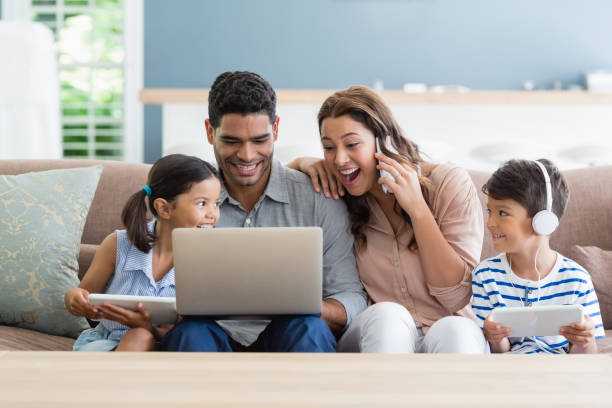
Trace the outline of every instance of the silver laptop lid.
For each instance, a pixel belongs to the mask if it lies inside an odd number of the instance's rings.
[[[322,230],[318,227],[273,228],[223,228],[213,229],[177,228],[172,231],[176,289],[176,300],[177,312],[182,315],[204,315],[222,318],[247,318],[294,314],[320,314],[322,298]]]

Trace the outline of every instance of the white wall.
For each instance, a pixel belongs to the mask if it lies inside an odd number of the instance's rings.
[[[469,169],[490,171],[509,158],[550,158],[562,169],[584,167],[595,164],[612,164],[612,105],[498,105],[399,104],[390,106],[405,134],[417,143],[426,154],[435,162],[451,161]],[[207,104],[164,104],[162,117],[163,123],[162,149],[164,154],[179,152],[198,155],[214,163],[212,150],[205,137],[204,120],[207,116]],[[316,120],[319,104],[297,103],[280,103],[277,110],[280,118],[279,137],[275,147],[275,156],[285,163],[301,155],[322,156]]]

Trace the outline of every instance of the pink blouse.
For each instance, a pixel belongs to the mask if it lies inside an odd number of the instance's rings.
[[[429,195],[429,205],[444,237],[465,263],[463,278],[459,284],[451,287],[436,287],[429,285],[426,281],[419,251],[412,251],[407,247],[413,236],[413,229],[403,220],[396,235],[376,200],[370,194],[367,198],[371,213],[370,220],[364,231],[367,238],[367,248],[358,253],[356,259],[361,280],[368,294],[370,303],[385,301],[392,301],[401,304],[407,308],[417,324],[427,328],[440,318],[454,314],[469,315],[469,302],[472,294],[471,283],[471,272],[480,259],[484,230],[482,209],[475,186],[465,170],[452,164],[439,164],[434,168],[429,177],[433,185]]]

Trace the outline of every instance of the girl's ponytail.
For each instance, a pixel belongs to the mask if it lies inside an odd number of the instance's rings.
[[[122,210],[121,217],[122,222],[126,228],[127,236],[134,246],[144,253],[148,253],[151,249],[151,245],[154,240],[154,236],[148,231],[147,224],[147,208],[145,200],[147,196],[147,191],[141,190],[132,195],[127,201]]]

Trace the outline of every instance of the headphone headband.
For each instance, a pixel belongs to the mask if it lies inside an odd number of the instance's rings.
[[[535,232],[540,235],[549,235],[557,229],[559,222],[558,217],[552,211],[552,187],[549,175],[544,165],[538,161],[534,161],[542,171],[545,180],[546,192],[546,209],[541,210],[535,214],[532,220],[532,225]]]
[[[552,211],[552,192],[551,181],[548,173],[544,165],[544,164],[539,161],[534,161],[542,171],[545,180],[546,190],[546,210],[548,211]]]

